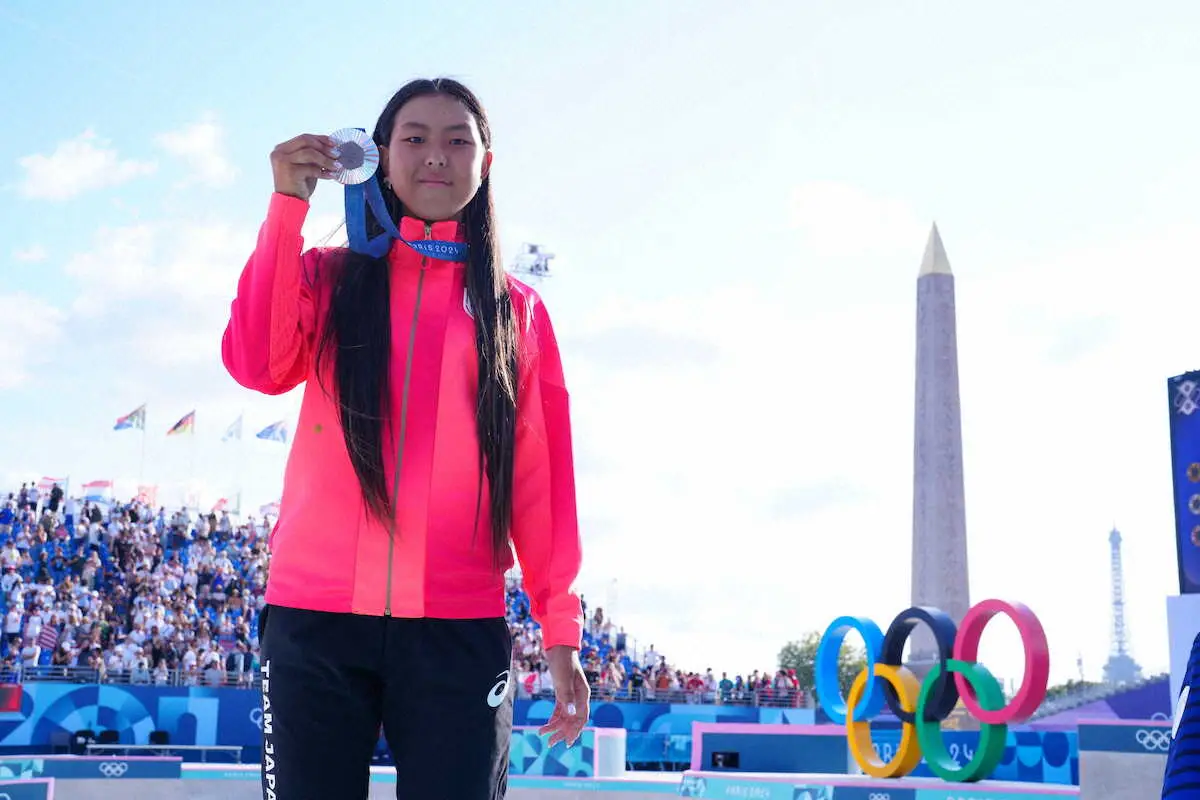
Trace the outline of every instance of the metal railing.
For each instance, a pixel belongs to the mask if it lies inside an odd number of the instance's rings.
[[[50,682],[80,684],[102,684],[175,687],[197,686],[239,688],[257,691],[261,685],[261,673],[257,670],[237,672],[215,667],[192,670],[97,669],[77,666],[34,666],[18,665],[12,668],[0,668],[0,683]],[[815,694],[807,691],[739,690],[727,693],[678,689],[615,688],[600,682],[591,682],[592,702],[660,703],[815,709]],[[1166,675],[1153,675],[1135,683],[1119,686],[1105,685],[1093,686],[1046,700],[1029,721],[1034,721],[1166,679]],[[518,684],[516,691],[517,698],[554,700],[553,692],[548,690],[531,694]]]
[[[30,666],[20,665],[13,669],[0,670],[0,683],[43,682],[176,687],[197,686],[260,689],[260,671],[231,672],[216,667],[202,670],[113,670],[74,666]],[[813,695],[809,692],[763,690],[755,691],[743,690],[726,693],[677,689],[663,690],[644,688],[616,688],[597,683],[592,683],[592,702],[664,703],[789,708],[813,708]],[[531,694],[518,685],[517,698],[554,700],[552,690]]]
[[[1146,677],[1139,681],[1122,685],[1103,684],[1088,686],[1070,693],[1047,699],[1031,717],[1031,722],[1071,710],[1090,703],[1105,700],[1116,695],[1138,689],[1150,683],[1168,679],[1168,675],[1160,674]]]
[[[784,708],[813,708],[812,694],[801,691],[780,692],[773,690],[742,690],[725,694],[718,691],[690,691],[681,689],[658,690],[626,688],[615,689],[601,684],[591,683],[592,702],[660,703]],[[517,697],[524,698],[553,700],[554,696],[552,690],[531,694],[519,687]]]
[[[48,682],[86,684],[107,684],[181,687],[191,686],[257,688],[260,684],[258,671],[233,672],[218,668],[190,670],[176,669],[171,670],[125,669],[114,670],[75,666],[40,665],[36,666],[20,665],[13,669],[0,671],[0,682],[18,683],[29,682]]]

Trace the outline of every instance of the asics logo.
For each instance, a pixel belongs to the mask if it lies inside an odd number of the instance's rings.
[[[1144,729],[1139,729],[1135,735],[1136,741],[1148,751],[1160,750],[1164,752],[1169,750],[1171,739],[1171,735],[1164,731]]]
[[[487,696],[486,701],[489,706],[494,708],[498,707],[503,703],[509,688],[510,670],[505,670],[497,675],[497,682],[492,688]]]
[[[1172,729],[1172,737],[1177,736],[1187,706],[1190,693],[1190,686],[1185,685],[1181,692],[1177,701],[1175,717]]]
[[[129,766],[127,762],[103,762],[99,764],[99,771],[101,775],[107,778],[115,778],[122,777],[128,770]]]

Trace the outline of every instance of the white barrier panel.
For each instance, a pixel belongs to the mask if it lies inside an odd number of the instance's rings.
[[[1167,598],[1167,612],[1170,665],[1170,683],[1172,714],[1183,685],[1187,665],[1193,643],[1200,630],[1200,594],[1173,595]]]

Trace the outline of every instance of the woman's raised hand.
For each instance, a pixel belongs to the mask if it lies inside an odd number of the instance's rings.
[[[318,179],[332,179],[332,172],[341,167],[335,163],[338,153],[336,143],[326,135],[304,134],[277,145],[270,156],[274,178],[275,191],[307,201],[315,190]]]

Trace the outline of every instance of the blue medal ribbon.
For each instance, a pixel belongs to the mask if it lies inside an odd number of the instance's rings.
[[[373,174],[366,182],[345,186],[345,209],[349,246],[353,251],[377,258],[382,258],[389,252],[392,240],[399,240],[424,256],[446,261],[466,262],[469,247],[463,242],[436,240],[424,240],[408,241],[402,235],[388,213],[376,178]],[[373,238],[369,238],[367,232],[367,206],[384,231]]]

